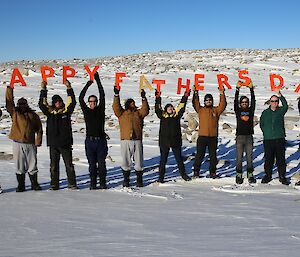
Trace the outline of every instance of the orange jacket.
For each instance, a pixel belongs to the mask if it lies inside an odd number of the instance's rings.
[[[219,118],[222,113],[225,109],[227,104],[226,99],[224,94],[220,94],[220,101],[218,106],[209,107],[201,106],[199,100],[199,95],[194,93],[193,98],[193,106],[195,110],[198,114],[199,120],[199,131],[198,129],[199,136],[217,137],[218,135],[218,124]]]
[[[120,103],[120,99],[119,96],[114,96],[113,107],[114,112],[116,116],[117,116],[119,120],[120,130],[120,136],[121,140],[132,140],[133,138],[133,134],[135,134],[135,138],[134,139],[138,140],[142,140],[143,120],[149,113],[149,106],[146,98],[142,100],[142,107],[133,111],[123,109],[123,108]]]

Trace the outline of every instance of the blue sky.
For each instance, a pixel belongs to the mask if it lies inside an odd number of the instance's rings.
[[[299,18],[300,3],[296,0],[274,1],[254,1],[219,0],[207,1],[185,0],[130,0],[68,1],[46,0],[42,1],[32,0],[21,1],[15,0],[3,0],[1,4],[0,22],[1,26],[0,49],[0,61],[31,59],[61,59],[84,58],[121,55],[169,50],[221,48],[299,48],[300,37]]]

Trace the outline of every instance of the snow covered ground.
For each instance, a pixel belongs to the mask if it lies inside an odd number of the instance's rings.
[[[38,256],[177,256],[299,256],[300,246],[300,226],[299,222],[300,192],[294,185],[299,167],[299,116],[297,106],[298,95],[293,91],[300,82],[299,62],[300,58],[300,49],[255,50],[217,49],[216,50],[184,51],[152,53],[84,60],[26,61],[0,64],[0,104],[3,114],[0,124],[0,182],[5,191],[0,197],[0,257],[19,256],[27,257]],[[61,162],[61,190],[55,192],[49,191],[49,155],[44,136],[43,146],[38,149],[39,181],[44,190],[39,192],[27,191],[23,193],[15,193],[16,183],[11,143],[7,136],[12,122],[5,109],[5,87],[9,83],[12,67],[20,67],[28,87],[15,86],[16,101],[21,95],[30,100],[30,106],[39,112],[38,103],[40,78],[39,67],[46,64],[56,69],[56,77],[49,79],[49,97],[57,93],[65,97],[65,88],[61,83],[61,67],[68,64],[78,71],[75,78],[70,79],[77,97],[88,78],[83,68],[83,64],[101,64],[100,74],[106,95],[106,131],[109,136],[109,155],[107,159],[109,189],[104,191],[89,191],[88,166],[84,150],[85,126],[82,113],[78,103],[73,115],[74,151],[74,162],[80,191],[70,191],[66,190],[66,175]],[[167,83],[162,89],[163,104],[170,102],[177,104],[181,97],[176,94],[178,77],[193,79],[195,73],[205,73],[205,89],[199,97],[202,101],[205,93],[214,93],[216,105],[218,98],[216,73],[225,73],[234,89],[226,91],[228,105],[220,120],[218,159],[218,171],[222,178],[215,180],[204,177],[187,183],[180,178],[173,155],[169,156],[166,179],[167,183],[158,186],[155,182],[157,178],[159,156],[158,139],[159,121],[154,112],[154,91],[146,91],[152,112],[145,118],[144,139],[145,169],[144,181],[146,186],[138,190],[135,186],[135,174],[131,173],[132,189],[122,189],[122,181],[118,122],[112,111],[114,75],[119,71],[127,72],[127,76],[121,86],[121,98],[125,100],[129,96],[135,98],[138,105],[141,103],[138,90],[140,74],[144,74],[149,81],[153,79],[166,79]],[[284,186],[279,183],[276,168],[273,175],[274,180],[268,185],[259,184],[263,173],[263,158],[262,135],[259,125],[255,126],[254,172],[258,180],[258,184],[250,185],[245,181],[243,185],[235,185],[235,118],[233,110],[233,101],[238,74],[237,70],[247,68],[255,86],[257,105],[255,116],[258,122],[262,111],[268,107],[264,104],[272,94],[268,74],[279,73],[285,80],[285,87],[282,92],[289,102],[289,110],[286,115],[287,147],[287,176],[292,182],[290,186]],[[195,115],[190,98],[182,123],[183,139],[183,152],[187,171],[191,176],[197,131],[191,127]],[[202,167],[202,175],[207,175],[208,161]],[[97,92],[94,84],[88,94]],[[250,94],[244,87],[241,94]]]

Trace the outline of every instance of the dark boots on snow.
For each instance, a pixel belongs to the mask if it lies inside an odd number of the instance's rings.
[[[136,185],[138,187],[143,187],[144,186],[143,183],[143,171],[136,171],[137,180]]]
[[[272,182],[272,176],[268,174],[267,174],[262,178],[261,183],[266,184],[270,182],[271,180]]]
[[[236,184],[242,184],[243,182],[244,181],[242,172],[238,171],[236,173]]]
[[[29,176],[31,183],[31,189],[37,191],[43,190],[42,189],[39,184],[37,178],[37,173],[36,173],[32,175],[30,173]]]
[[[123,176],[124,178],[123,183],[123,187],[130,187],[130,171],[127,171],[123,170]]]
[[[16,174],[17,179],[18,183],[18,185],[16,189],[16,192],[24,192],[25,190],[25,174]]]
[[[252,168],[251,170],[249,170],[251,169],[247,170],[247,175],[248,181],[251,185],[252,184],[256,183],[256,180],[254,176]]]

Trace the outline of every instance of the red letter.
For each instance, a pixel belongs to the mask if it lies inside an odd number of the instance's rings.
[[[299,84],[294,92],[298,93],[300,90],[300,84]]]
[[[241,82],[241,86],[245,86],[250,85],[248,84],[252,81],[251,80],[248,76],[244,76],[244,74],[248,74],[248,71],[246,70],[239,70],[238,73],[239,79],[244,80],[246,81],[242,83]]]
[[[63,83],[68,79],[66,78],[73,77],[74,77],[76,73],[75,69],[71,68],[73,67],[67,66],[63,66]],[[68,74],[68,71],[70,71],[70,74]]]
[[[156,88],[157,92],[161,92],[161,85],[165,84],[167,82],[164,80],[157,80],[153,79],[152,82],[154,84],[156,84]]]
[[[96,73],[100,66],[95,66],[93,70],[91,71],[88,65],[84,65],[84,67],[87,72],[90,76],[90,80],[93,81],[94,79],[94,74]]]
[[[198,90],[204,90],[204,85],[200,85],[200,83],[204,83],[204,74],[195,74],[194,85],[195,85],[195,89]]]
[[[279,76],[281,75],[275,74],[270,74],[270,80],[271,90],[274,91],[276,89],[280,89],[282,88],[284,84],[284,81],[283,77]],[[274,81],[275,77],[277,79],[279,79],[279,85],[277,86],[275,86]]]
[[[120,84],[123,80],[122,81],[122,77],[126,77],[126,73],[122,72],[117,72],[115,75],[115,87],[118,89],[120,89]]]
[[[14,68],[13,71],[10,83],[10,87],[13,88],[14,88],[14,84],[17,83],[21,83],[22,86],[26,86],[26,83],[21,74],[19,70],[17,69],[19,68]]]
[[[177,94],[181,94],[181,88],[185,88],[186,90],[186,92],[190,90],[190,79],[188,79],[186,80],[187,84],[186,85],[182,85],[182,78],[178,78],[178,81]]]
[[[222,90],[223,88],[223,84],[227,86],[228,89],[232,89],[231,85],[228,82],[228,77],[226,75],[222,74],[217,74],[218,83],[219,87],[218,88]]]
[[[42,77],[42,80],[46,82],[47,82],[47,78],[52,77],[54,76],[54,72],[53,68],[46,66],[41,66],[40,69]],[[46,74],[46,72],[47,71],[50,73]]]

